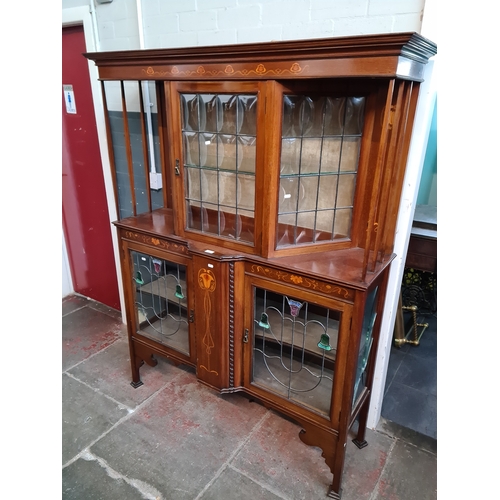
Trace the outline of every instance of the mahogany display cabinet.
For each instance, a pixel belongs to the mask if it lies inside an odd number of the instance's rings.
[[[356,445],[364,447],[371,388],[400,198],[418,93],[427,60],[437,52],[435,44],[415,33],[391,34],[237,45],[92,53],[84,55],[97,64],[103,96],[118,218],[115,223],[119,236],[133,387],[141,385],[140,368],[143,363],[155,366],[158,355],[195,368],[198,381],[223,394],[239,391],[296,421],[301,426],[300,439],[306,444],[319,447],[334,477],[327,496],[340,499],[347,434],[357,420]]]

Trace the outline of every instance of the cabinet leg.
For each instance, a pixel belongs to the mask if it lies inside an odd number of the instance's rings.
[[[152,352],[144,346],[141,345],[134,342],[130,349],[131,357],[132,380],[131,385],[135,388],[139,387],[144,384],[140,379],[140,375],[139,370],[141,366],[145,363],[152,367],[156,366],[158,362],[154,357]]]
[[[136,356],[135,356],[133,360],[131,361],[132,369],[132,379],[131,386],[135,388],[137,388],[144,384],[143,383],[140,379],[140,376],[139,369],[144,363],[144,361],[140,358]]]
[[[331,485],[328,495],[327,494],[328,498],[332,498],[336,500],[340,500],[341,499],[342,491],[340,488],[338,493],[333,490]]]
[[[365,438],[367,422],[368,412],[369,408],[368,401],[364,405],[359,414],[358,419],[358,429],[357,434],[355,439],[353,439],[353,443],[360,449],[365,448],[368,444]]]

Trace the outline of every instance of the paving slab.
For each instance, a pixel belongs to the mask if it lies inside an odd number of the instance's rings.
[[[252,436],[232,463],[233,467],[273,491],[278,491],[286,497],[293,500],[319,498],[325,498],[334,477],[321,455],[322,451],[318,448],[308,446],[301,442],[299,436],[300,426],[279,415],[272,413]],[[349,440],[347,446],[342,488],[342,500],[361,500],[369,498],[380,477],[393,441],[389,437],[373,432],[367,431],[367,439],[369,446],[360,450]]]
[[[435,455],[400,440],[397,440],[373,496],[373,500],[437,500],[437,463]]]
[[[244,500],[282,500],[284,497],[277,492],[276,494],[248,477],[228,466],[207,489],[196,500],[227,500],[231,499]]]
[[[83,384],[64,373],[62,379],[62,461],[64,465],[93,442],[100,437],[121,419],[129,414],[127,408],[111,400],[104,395]]]
[[[270,410],[265,420],[254,433],[231,464],[235,469],[264,485],[272,491],[278,491],[287,498],[300,499],[325,498],[332,480],[330,470],[321,456],[321,449],[305,445],[299,438],[300,426],[286,418]]]
[[[397,378],[397,383],[419,390],[425,393],[437,396],[437,361],[435,358],[425,359],[410,353],[406,355],[406,356],[398,371]]]
[[[62,316],[69,314],[76,310],[87,306],[88,302],[88,299],[77,295],[70,295],[63,298],[62,301]]]
[[[122,339],[115,342],[106,349],[79,364],[68,371],[72,376],[131,408],[135,408],[148,398],[167,384],[172,382],[174,377],[190,369],[186,367],[177,367],[163,358],[157,357],[158,364],[153,368],[145,364],[140,368],[140,374],[143,385],[135,388],[130,385],[132,379],[131,372],[129,348],[127,339]]]
[[[368,445],[360,450],[352,441],[355,437],[355,433],[351,432],[347,441],[346,454],[342,484],[342,500],[372,500],[371,495],[382,475],[383,471],[395,442],[393,438],[367,429],[365,437]]]
[[[90,451],[104,460],[119,474],[150,485],[160,492],[165,499],[193,500],[229,461],[263,417],[267,410],[238,395],[232,394],[221,396],[198,382],[194,374],[183,371],[175,380],[175,384],[170,384],[150,398],[128,418],[93,445]]]
[[[62,317],[62,369],[64,371],[84,360],[122,338],[126,335],[125,325],[106,314],[91,308],[84,307]]]
[[[62,500],[123,500],[154,499],[158,498],[156,492],[147,485],[131,481],[129,478],[123,477],[113,471],[104,463],[98,461],[96,457],[88,453],[63,469],[62,476]]]
[[[421,449],[429,452],[435,455],[437,454],[437,440],[435,439],[420,433],[412,429],[407,428],[381,417],[377,426],[376,431],[411,444]]]
[[[122,315],[121,311],[112,308],[104,304],[92,300],[88,300],[88,307],[89,307],[105,314],[123,323],[122,319]]]
[[[406,426],[432,438],[437,440],[437,430],[436,426],[437,414],[437,395],[425,394],[418,390],[393,380],[384,398],[382,412],[383,415],[392,415],[392,419],[395,423]]]

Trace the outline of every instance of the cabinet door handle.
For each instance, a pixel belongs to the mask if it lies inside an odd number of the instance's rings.
[[[250,330],[246,329],[244,331],[243,341],[244,343],[248,343],[248,339],[249,331]]]

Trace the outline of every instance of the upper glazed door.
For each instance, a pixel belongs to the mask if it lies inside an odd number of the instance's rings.
[[[276,169],[278,174],[275,233],[272,237],[274,253],[279,255],[302,253],[312,250],[334,248],[346,248],[356,244],[355,230],[356,204],[356,194],[360,184],[359,178],[364,136],[366,135],[365,118],[370,105],[370,87],[353,81],[322,80],[313,84],[309,82],[280,82],[276,84],[276,112],[278,116],[275,158]]]
[[[256,202],[256,174],[263,142],[258,135],[259,124],[262,120],[261,91],[262,83],[254,82],[194,83],[172,82],[166,91],[170,93],[172,129],[174,134],[171,140],[174,166],[175,200],[177,212],[183,217],[177,217],[179,234],[189,233],[189,237],[231,248],[241,248],[252,253],[260,251],[256,247],[260,232],[261,204]]]
[[[332,242],[350,238],[352,216],[362,132],[365,101],[364,96],[319,95],[312,93],[283,94],[283,102],[278,217],[277,248],[304,243]]]

